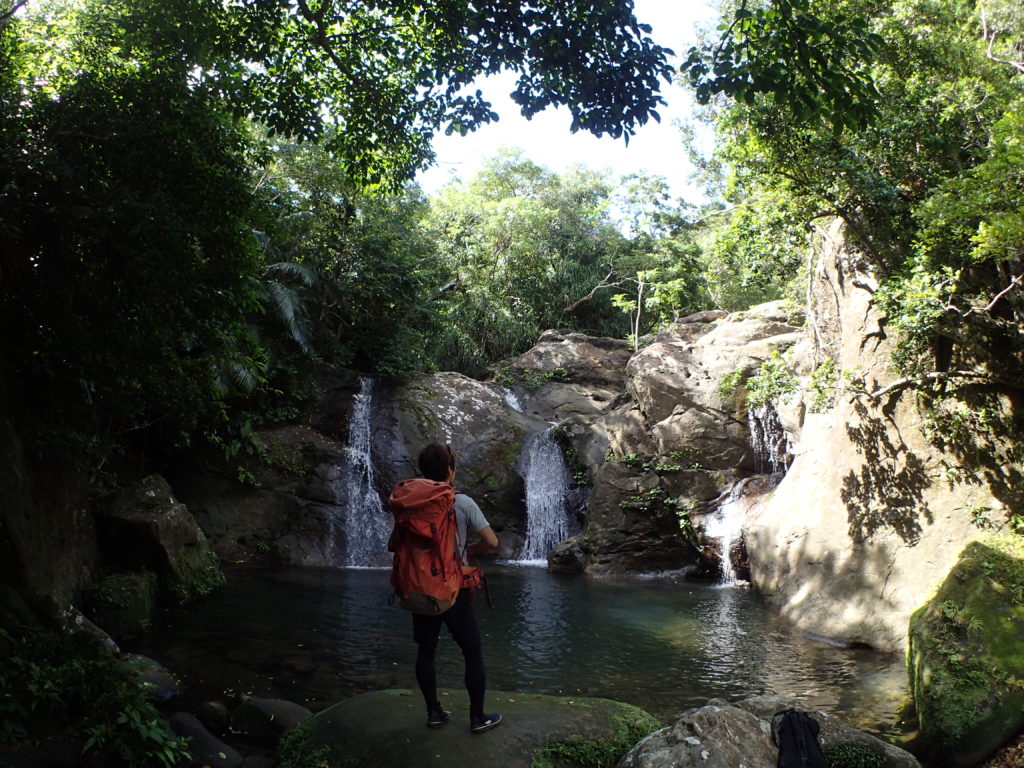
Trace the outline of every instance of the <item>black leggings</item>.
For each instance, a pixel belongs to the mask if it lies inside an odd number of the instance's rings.
[[[486,684],[486,675],[479,630],[470,589],[461,589],[454,606],[440,616],[413,615],[413,636],[418,648],[415,671],[418,684],[428,708],[433,708],[437,702],[436,677],[434,658],[442,624],[446,625],[462,652],[465,663],[465,684],[470,700],[470,716],[474,718],[482,717]]]

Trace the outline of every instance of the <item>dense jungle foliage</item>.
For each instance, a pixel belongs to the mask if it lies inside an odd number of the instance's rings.
[[[634,343],[677,315],[708,308],[740,309],[763,300],[811,296],[815,236],[838,218],[861,255],[857,279],[886,311],[898,379],[878,392],[854,375],[850,385],[875,402],[894,392],[916,391],[931,439],[959,459],[954,470],[984,473],[1009,509],[1022,509],[1021,383],[1024,379],[1024,5],[1008,0],[726,0],[721,24],[675,68],[657,33],[636,23],[629,0],[563,0],[411,3],[404,0],[0,0],[0,408],[33,463],[69,463],[90,481],[125,450],[146,456],[204,439],[238,451],[254,425],[297,415],[319,362],[387,376],[436,367],[485,377],[493,363],[526,349],[546,327],[633,338]],[[569,107],[573,129],[626,137],[658,113],[658,85],[674,75],[689,83],[718,142],[713,153],[695,158],[712,200],[699,210],[669,198],[664,180],[644,174],[617,180],[584,167],[557,174],[512,151],[496,155],[479,174],[428,197],[409,181],[433,160],[431,142],[437,131],[462,134],[497,118],[475,77],[503,70],[517,72],[514,99],[527,116],[553,104]],[[181,749],[111,659],[4,636],[7,681],[32,694],[31,705],[9,700],[17,739],[33,705],[86,724],[95,745],[112,744],[130,764],[175,764]],[[67,699],[63,683],[93,698]]]
[[[614,179],[585,168],[557,175],[513,151],[498,155],[477,175],[428,198],[408,180],[431,160],[430,140],[436,131],[465,132],[496,118],[482,92],[465,89],[476,75],[511,68],[520,75],[514,98],[528,115],[554,103],[570,106],[574,128],[626,136],[657,112],[657,84],[671,74],[668,55],[633,18],[629,3],[480,4],[246,3],[44,0],[8,4],[0,25],[0,122],[4,289],[0,304],[4,402],[18,403],[19,427],[49,453],[94,469],[127,443],[164,446],[243,431],[247,424],[289,416],[303,396],[309,362],[323,361],[388,376],[437,367],[484,377],[493,362],[523,350],[548,326],[639,338],[678,314],[713,307],[736,309],[774,297],[803,298],[813,234],[827,219],[839,217],[867,259],[865,278],[887,312],[905,385],[930,393],[940,441],[1002,418],[994,391],[1019,393],[1023,219],[1021,190],[1022,10],[1008,0],[784,0],[726,5],[721,28],[685,58],[680,77],[692,83],[718,146],[699,166],[715,199],[700,211],[670,199],[658,177]]]
[[[864,258],[857,279],[887,315],[881,332],[893,339],[896,382],[864,395],[876,400],[908,389],[916,394],[930,439],[959,460],[959,470],[985,475],[1012,510],[1021,506],[1021,383],[1024,379],[1024,263],[1024,121],[1024,5],[1004,0],[901,0],[890,2],[781,0],[756,9],[743,3],[728,15],[720,39],[691,53],[683,69],[708,104],[706,118],[716,126],[717,153],[704,164],[709,174],[717,173],[735,212],[717,246],[727,245],[720,258],[742,270],[773,253],[765,238],[793,255],[809,233],[837,217]],[[809,95],[792,91],[802,82],[821,86]],[[780,70],[778,60],[800,62],[790,74]]]

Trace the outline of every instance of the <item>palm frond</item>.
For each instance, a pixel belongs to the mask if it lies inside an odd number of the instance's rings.
[[[291,336],[306,353],[311,352],[311,344],[302,300],[297,291],[280,282],[270,280],[265,283],[266,291],[277,316],[285,326]]]
[[[271,275],[275,278],[296,279],[306,286],[311,288],[317,281],[316,269],[306,264],[292,261],[287,261],[269,264],[265,266],[264,271],[266,275]]]

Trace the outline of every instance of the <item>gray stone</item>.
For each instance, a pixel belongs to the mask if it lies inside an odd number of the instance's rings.
[[[155,660],[140,654],[127,654],[124,659],[131,667],[144,687],[149,700],[163,704],[181,693],[181,687],[179,682],[165,667]]]
[[[255,742],[266,743],[276,743],[284,733],[310,717],[313,713],[304,706],[286,700],[251,697],[243,697],[241,704],[231,713],[231,729],[246,736]]]
[[[906,646],[909,615],[929,597],[953,566],[963,546],[980,533],[963,510],[969,506],[998,510],[1004,508],[976,472],[957,475],[954,459],[928,444],[914,398],[897,394],[880,402],[844,393],[827,413],[805,413],[793,448],[794,462],[774,493],[746,519],[745,531],[753,584],[772,607],[801,630],[843,642],[860,642],[882,650],[902,651]],[[889,365],[891,348],[880,326],[884,320],[865,285],[872,282],[859,273],[859,261],[836,227],[817,260],[813,284],[818,290],[810,320],[820,359],[827,353],[841,370],[856,371],[871,390],[895,379]]]
[[[678,318],[674,322],[680,324],[704,324],[711,323],[722,318],[726,317],[728,313],[723,310],[706,310]]]
[[[194,768],[201,766],[210,766],[210,768],[237,768],[242,764],[243,758],[237,750],[212,735],[194,715],[187,713],[176,713],[169,718],[169,723],[173,731],[180,737],[189,739],[188,749],[191,756],[190,765]]]
[[[200,722],[212,733],[218,735],[223,735],[228,732],[230,725],[230,711],[224,703],[217,701],[208,701],[200,704],[195,713]]]
[[[604,573],[622,571],[652,571],[679,568],[688,563],[687,545],[681,533],[675,507],[666,504],[656,472],[651,471],[638,473],[634,468],[617,461],[609,461],[600,468],[590,500],[587,526],[577,542],[588,555],[587,572]]]
[[[414,768],[474,765],[491,768],[530,768],[535,763],[537,749],[569,739],[582,738],[614,743],[625,752],[632,745],[623,741],[620,731],[627,729],[642,735],[658,725],[650,715],[634,707],[605,699],[581,697],[557,697],[515,692],[487,691],[487,712],[501,712],[503,724],[485,734],[473,735],[469,730],[468,701],[464,691],[441,691],[441,702],[451,714],[451,721],[441,729],[425,728],[425,713],[419,692],[393,689],[358,695],[315,715],[300,731],[305,746],[314,749],[326,746],[330,751],[329,765],[350,763],[365,768]]]
[[[526,371],[557,372],[561,380],[584,384],[600,385],[615,390],[620,389],[624,381],[625,366],[633,352],[625,340],[589,336],[581,333],[550,330],[543,333],[532,348],[509,364],[513,374]]]
[[[787,708],[795,708],[808,712],[820,725],[819,743],[824,750],[842,744],[850,744],[867,749],[884,760],[884,768],[920,768],[918,761],[911,754],[875,737],[844,725],[839,720],[822,712],[810,710],[800,704],[773,696],[762,696],[730,704],[714,698],[704,706],[687,711],[672,725],[655,732],[636,745],[618,764],[619,768],[689,768],[694,765],[710,768],[775,768],[778,760],[778,750],[772,739],[770,723],[773,714]]]
[[[516,469],[522,444],[529,433],[542,431],[549,426],[545,421],[514,410],[495,386],[482,383],[456,373],[435,373],[419,375],[393,388],[384,388],[381,393],[382,408],[386,415],[377,433],[377,442],[391,449],[381,466],[384,487],[417,474],[416,460],[421,449],[430,442],[449,444],[458,455],[456,486],[476,501],[499,536],[501,557],[511,555],[515,541],[525,533],[522,479]]]
[[[216,560],[208,545],[205,535],[186,506],[175,498],[166,480],[158,475],[151,475],[124,491],[110,506],[97,515],[97,529],[102,550],[108,562],[126,569],[150,569],[167,576],[186,593],[190,593],[196,583],[202,580],[207,569],[216,566]]]
[[[580,538],[577,536],[559,544],[548,554],[548,567],[550,571],[564,573],[583,573],[587,564],[587,556],[581,547]]]

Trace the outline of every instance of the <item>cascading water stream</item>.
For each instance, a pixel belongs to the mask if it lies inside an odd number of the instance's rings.
[[[524,447],[521,471],[525,480],[527,523],[526,537],[519,561],[546,565],[546,556],[555,546],[577,532],[569,508],[571,476],[561,448],[553,437],[553,428],[528,438]]]
[[[504,387],[499,387],[499,391],[504,399],[507,405],[514,410],[520,413],[525,413],[524,407],[519,397],[514,390]]]
[[[784,429],[777,413],[771,404],[766,403],[748,411],[748,426],[755,459],[755,468],[758,473],[776,475],[784,473],[788,467],[787,457],[792,451],[790,436]]]
[[[344,523],[347,534],[346,567],[369,567],[386,565],[389,559],[386,552],[386,544],[392,527],[391,517],[384,508],[376,486],[371,450],[372,422],[375,380],[365,377],[360,380],[360,390],[355,396],[349,427],[348,439],[344,451],[345,460],[337,481],[342,492]]]
[[[737,577],[732,553],[735,545],[740,539],[742,534],[742,525],[749,506],[742,492],[742,485],[737,485],[705,525],[705,535],[719,541],[720,553],[721,584],[735,584]]]

